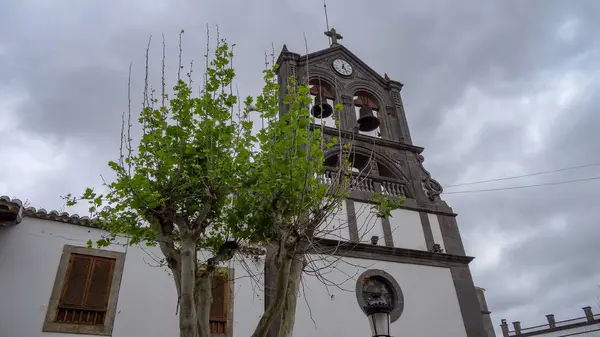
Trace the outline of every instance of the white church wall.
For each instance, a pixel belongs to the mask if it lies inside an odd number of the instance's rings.
[[[313,276],[305,276],[298,304],[294,337],[333,336],[356,337],[370,336],[370,329],[366,316],[359,307],[355,292],[357,278],[367,269],[378,269],[386,271],[399,283],[404,296],[404,309],[399,319],[391,324],[391,335],[395,336],[448,337],[466,337],[466,334],[459,305],[450,270],[446,268],[350,258],[336,262],[331,268],[321,271],[329,286]],[[336,260],[331,257],[315,256],[314,261],[323,258],[322,265]]]
[[[64,245],[85,246],[88,239],[96,240],[101,237],[101,230],[46,220],[25,217],[21,223],[12,227],[0,229],[0,337],[41,337],[74,336],[68,334],[41,332]],[[163,268],[150,266],[156,264],[150,255],[163,256],[157,247],[124,246],[114,244],[106,249],[126,253],[124,269],[119,294],[113,336],[172,336],[178,333],[178,318],[175,314],[177,299],[173,279]],[[263,296],[263,259],[258,261],[232,262],[229,267],[235,269],[234,292],[233,336],[245,336],[254,329],[264,309]]]
[[[375,216],[371,209],[372,204],[354,201],[354,209],[355,207],[358,236],[361,243],[367,243],[371,244],[371,236],[378,236],[378,245],[385,245],[383,226],[381,219]]]
[[[325,238],[327,239],[343,241],[349,241],[350,239],[348,223],[348,215],[346,206],[346,202],[342,202],[339,208],[333,211],[327,218],[321,226],[320,231],[316,236]]]
[[[436,214],[433,214],[427,213],[432,232],[433,238],[434,243],[440,244],[441,248],[445,251],[445,247],[438,218]]]
[[[427,247],[419,213],[415,211],[403,209],[397,209],[392,211],[389,220],[391,228],[394,245],[396,247],[421,250],[427,250]]]

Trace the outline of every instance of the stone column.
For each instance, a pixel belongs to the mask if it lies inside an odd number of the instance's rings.
[[[587,318],[588,322],[593,322],[594,320],[594,315],[590,306],[585,306],[587,307],[581,308],[584,310],[586,318]]]
[[[277,75],[278,79],[278,83],[280,86],[279,91],[279,101],[280,109],[279,116],[281,116],[287,112],[289,108],[289,106],[283,103],[285,97],[287,93],[287,86],[289,83],[289,77],[293,76],[296,77],[296,72],[297,62],[299,55],[295,53],[289,52],[285,46],[282,51],[280,69],[279,67]],[[301,81],[302,79],[297,78],[295,79]]]
[[[404,139],[402,135],[402,131],[401,122],[398,117],[398,112],[400,108],[396,106],[386,106],[380,109],[379,117],[384,125],[380,128],[382,136],[382,138],[395,141],[404,142]]]
[[[503,335],[503,337],[509,337],[509,328],[506,319],[501,319],[501,325],[500,325]]]
[[[514,329],[516,335],[521,335],[521,325],[519,321],[514,321],[516,322],[512,322]]]
[[[358,125],[354,108],[353,101],[353,97],[348,95],[342,95],[341,98],[343,106],[343,110],[339,113],[340,119],[340,129],[354,132],[355,127],[358,128]]]
[[[392,99],[394,103],[396,110],[396,116],[390,116],[390,122],[395,123],[400,129],[400,134],[396,135],[391,135],[390,139],[391,138],[398,141],[409,144],[412,144],[412,141],[401,97],[400,92],[402,88],[402,84],[394,81],[390,81],[391,93]]]
[[[487,333],[487,337],[495,337],[495,335],[491,318],[491,313],[489,310],[485,296],[485,289],[479,287],[475,287],[477,291],[478,298],[480,305],[484,327]]]

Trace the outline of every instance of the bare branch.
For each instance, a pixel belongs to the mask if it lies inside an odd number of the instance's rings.
[[[181,79],[181,69],[183,68],[182,63],[182,36],[184,32],[182,29],[179,33],[179,44],[178,63],[178,68],[177,77],[178,83]]]
[[[162,97],[161,107],[165,108],[165,102],[166,96],[165,91],[166,83],[165,72],[166,50],[166,46],[164,32],[162,35],[162,49],[161,70],[161,99]]]

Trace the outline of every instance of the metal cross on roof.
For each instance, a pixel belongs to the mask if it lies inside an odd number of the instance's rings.
[[[337,44],[338,43],[338,39],[343,39],[342,35],[336,32],[335,28],[332,28],[328,31],[324,32],[325,35],[331,38],[331,45]]]

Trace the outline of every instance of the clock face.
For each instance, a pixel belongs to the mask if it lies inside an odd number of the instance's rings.
[[[346,61],[341,59],[337,59],[333,61],[333,66],[336,71],[340,74],[346,76],[347,76],[351,75],[353,70],[351,65]]]

